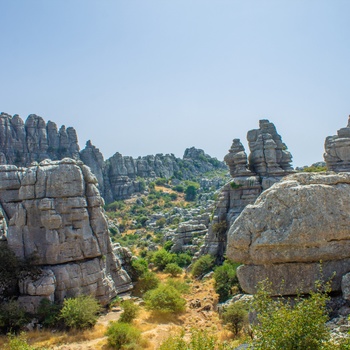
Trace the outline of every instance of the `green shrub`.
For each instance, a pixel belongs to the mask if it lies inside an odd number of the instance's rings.
[[[188,201],[194,201],[196,198],[197,194],[197,190],[195,186],[194,185],[190,185],[186,188],[185,193],[185,200]]]
[[[131,265],[130,274],[133,281],[137,281],[140,277],[148,271],[148,262],[143,258],[137,258],[139,259],[132,260]]]
[[[122,201],[117,201],[113,202],[105,206],[105,210],[108,211],[112,211],[121,210],[125,209],[125,203]]]
[[[122,302],[123,313],[121,315],[119,321],[125,323],[131,323],[137,316],[139,312],[140,308],[140,307],[130,300],[125,300],[127,301]]]
[[[190,289],[190,285],[189,284],[185,282],[181,282],[181,281],[175,278],[168,278],[166,281],[166,285],[170,286],[174,288],[181,294],[185,294],[189,293]]]
[[[228,228],[227,222],[225,221],[220,221],[222,222],[214,223],[212,226],[212,228],[213,232],[218,234],[219,235],[225,234]]]
[[[61,305],[53,303],[50,300],[46,299],[42,299],[39,306],[37,313],[37,316],[39,321],[43,326],[48,327],[54,327],[59,321],[59,316],[61,308]]]
[[[214,275],[213,276],[215,281],[214,286],[215,290],[219,295],[219,302],[223,302],[229,299],[232,294],[232,287],[236,286],[239,291],[240,289],[238,279],[236,274],[236,270],[239,265],[238,263],[235,263],[225,260],[222,266],[218,266],[214,271]]]
[[[208,254],[202,256],[196,261],[194,263],[192,267],[191,272],[194,277],[200,277],[211,271],[214,265],[214,260],[212,256]]]
[[[157,268],[161,271],[163,271],[167,265],[176,261],[176,254],[171,253],[167,251],[164,249],[160,249],[154,253],[151,260]]]
[[[173,201],[177,200],[178,197],[176,193],[171,193],[170,195],[170,199]]]
[[[234,189],[238,189],[243,186],[241,185],[243,184],[237,184],[237,183],[233,181],[233,182],[230,183],[231,188]]]
[[[235,348],[228,344],[219,342],[215,336],[211,336],[204,330],[191,329],[190,339],[186,340],[184,338],[185,333],[183,332],[178,336],[171,336],[167,339],[160,345],[159,350],[230,350]]]
[[[145,294],[144,297],[146,309],[150,310],[154,312],[163,314],[172,313],[179,313],[184,311],[186,303],[185,299],[181,297],[180,293],[174,288],[170,286],[166,285],[161,285],[156,288],[150,291]]]
[[[64,300],[63,306],[60,312],[60,318],[68,328],[81,329],[93,326],[97,321],[97,315],[100,310],[100,306],[98,302],[94,298],[90,296],[81,295],[74,298]]]
[[[254,328],[255,337],[252,344],[255,350],[269,350],[273,349],[280,350],[297,350],[301,349],[318,350],[325,349],[330,337],[330,331],[327,329],[326,322],[328,318],[326,310],[326,303],[329,298],[325,292],[322,292],[318,284],[316,292],[311,292],[309,298],[299,298],[292,302],[281,298],[273,300],[269,295],[269,285],[265,282],[259,284],[258,291],[254,296],[253,306],[257,313],[258,321]]]
[[[3,350],[44,350],[43,348],[39,348],[31,346],[28,344],[25,333],[24,334],[23,332],[18,335],[10,334],[8,336],[8,340]]]
[[[156,178],[155,184],[158,186],[163,186],[167,184],[168,182],[169,181],[165,178],[158,178],[157,180]]]
[[[172,241],[166,241],[163,247],[163,249],[164,249],[169,252],[174,244]]]
[[[117,322],[112,322],[109,326],[106,333],[108,344],[111,347],[118,350],[125,349],[132,350],[137,348],[141,338],[141,332],[135,327],[127,323]]]
[[[171,276],[175,277],[182,273],[183,272],[182,268],[175,263],[170,263],[168,264],[167,264],[164,270],[165,273],[169,273]]]
[[[0,327],[4,332],[13,331],[17,331],[28,322],[28,318],[24,310],[19,304],[17,300],[11,300],[1,304],[0,309]]]
[[[175,187],[174,185],[174,189],[176,192],[183,193],[184,191],[184,186],[180,185],[176,185]]]
[[[181,253],[177,255],[175,260],[177,264],[181,267],[186,267],[190,265],[192,260],[192,256],[187,253]]]
[[[162,228],[164,227],[166,223],[166,219],[165,218],[161,218],[155,221],[157,222],[155,223],[158,228]]]
[[[159,278],[157,276],[154,272],[148,271],[142,275],[139,279],[137,285],[138,290],[143,294],[144,293],[150,290],[157,288],[160,282]]]
[[[242,302],[236,302],[236,303],[229,305],[224,311],[222,315],[223,323],[227,325],[229,329],[233,332],[234,336],[237,336],[238,334],[242,329],[248,322],[248,313],[246,305]]]

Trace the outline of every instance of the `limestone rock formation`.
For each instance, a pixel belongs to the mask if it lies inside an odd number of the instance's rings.
[[[332,281],[332,290],[340,292],[342,276],[350,271],[350,173],[299,173],[287,177],[262,193],[257,200],[254,205],[248,205],[230,228],[228,236],[227,255],[232,260],[244,263],[238,270],[238,275],[242,288],[249,293],[255,293],[257,283],[267,278],[272,282],[274,294],[287,294],[307,293],[314,287],[314,283],[320,276],[320,260],[322,262],[323,277],[327,280],[335,274]]]
[[[34,161],[41,161],[48,158],[54,160],[61,159],[65,157],[70,157],[75,159],[79,159],[79,149],[77,135],[74,128],[62,126],[58,129],[55,123],[50,121],[46,124],[42,118],[34,114],[29,115],[25,123],[18,115],[11,116],[5,113],[0,113],[0,164],[12,164],[20,166],[27,166]]]
[[[13,165],[0,165],[0,203],[8,225],[5,235],[9,246],[19,258],[35,257],[34,264],[42,269],[38,280],[23,280],[20,285],[21,296],[19,300],[26,306],[31,305],[34,309],[42,297],[62,302],[65,297],[71,297],[81,293],[94,295],[103,305],[118,293],[132,289],[130,278],[122,268],[114,255],[109,236],[107,222],[103,212],[104,202],[96,186],[97,180],[88,167],[80,161],[66,158],[60,161],[43,161],[27,168],[18,168]]]
[[[291,156],[277,131],[273,123],[266,120],[259,120],[260,129],[248,131],[247,136],[250,149],[250,154],[248,159],[244,148],[239,139],[234,139],[232,145],[224,159],[230,169],[230,173],[233,179],[222,188],[216,207],[211,225],[209,226],[208,233],[205,238],[205,242],[196,256],[207,254],[215,256],[218,264],[223,261],[227,242],[227,231],[245,207],[249,204],[253,204],[258,197],[262,192],[281,180],[285,176],[294,172],[291,166]],[[227,230],[221,229],[226,226]],[[217,227],[221,227],[220,231]]]
[[[349,115],[348,126],[337,131],[337,135],[327,137],[325,141],[325,150],[324,157],[328,170],[339,172],[350,172],[350,117]]]

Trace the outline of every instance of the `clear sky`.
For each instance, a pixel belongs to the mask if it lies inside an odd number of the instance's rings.
[[[350,1],[345,0],[77,0],[0,0],[0,110],[12,115],[17,113],[24,119],[33,112],[60,125],[73,126],[77,131],[81,148],[89,138],[107,158],[116,152],[133,156],[160,153],[172,153],[182,157],[185,148],[195,146],[220,159],[227,153],[233,138],[240,138],[246,145],[246,134],[249,129],[257,128],[259,119],[268,119],[274,123],[294,158],[294,167],[323,160],[324,139],[346,125],[350,106]]]

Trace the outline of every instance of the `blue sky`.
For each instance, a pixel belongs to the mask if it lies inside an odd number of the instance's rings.
[[[249,129],[257,128],[259,119],[268,119],[274,123],[294,157],[294,165],[298,166],[322,160],[324,139],[346,125],[350,109],[350,1],[344,0],[275,0],[33,0],[0,0],[1,29],[0,34],[0,111],[20,115],[24,119],[33,112],[60,125],[73,126],[77,130],[81,148],[89,138],[103,153],[106,158],[117,152],[134,156],[159,153],[172,153],[182,157],[185,148],[193,146],[204,149],[208,154],[223,159],[234,138],[239,138],[246,144],[246,134]]]

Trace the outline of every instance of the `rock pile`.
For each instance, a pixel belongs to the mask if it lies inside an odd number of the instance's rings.
[[[227,256],[232,260],[244,263],[238,270],[238,278],[243,289],[249,293],[255,293],[258,282],[267,278],[272,282],[273,294],[278,295],[292,295],[300,293],[306,293],[313,289],[316,281],[323,278],[327,280],[332,278],[332,291],[348,290],[350,278],[345,275],[350,272],[350,233],[349,229],[350,221],[350,173],[299,173],[287,177],[262,193],[257,200],[254,205],[248,205],[230,228],[228,235]]]
[[[66,158],[60,161],[43,161],[26,168],[18,168],[13,165],[0,165],[0,199],[1,209],[7,222],[5,237],[8,245],[19,258],[35,257],[33,264],[40,267],[41,273],[36,279],[29,278],[22,281],[19,286],[21,295],[18,300],[31,312],[36,308],[43,297],[60,302],[67,297],[72,297],[81,293],[93,295],[104,305],[118,293],[131,289],[132,285],[129,276],[121,267],[113,252],[109,236],[107,223],[102,207],[104,203],[97,188],[97,179],[81,161]]]

